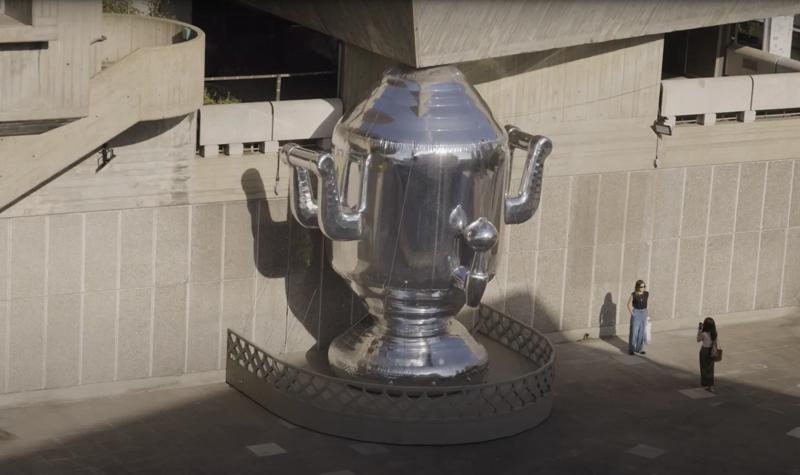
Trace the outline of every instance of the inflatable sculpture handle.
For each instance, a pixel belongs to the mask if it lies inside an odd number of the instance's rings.
[[[329,153],[319,153],[290,143],[282,146],[280,151],[281,159],[293,168],[293,174],[290,198],[292,213],[301,225],[310,228],[319,228],[330,240],[351,241],[360,239],[362,232],[362,219],[363,205],[354,210],[342,204],[334,159]],[[318,177],[318,202],[315,201],[311,189],[309,171]],[[362,188],[362,198],[365,193]]]
[[[512,156],[515,148],[521,148],[528,152],[521,182],[515,195],[506,194],[504,214],[505,224],[517,224],[525,222],[532,217],[538,208],[540,201],[544,161],[552,150],[552,143],[547,137],[528,134],[511,125],[505,126],[509,139],[509,144]]]
[[[453,276],[456,286],[464,291],[466,296],[466,304],[471,307],[475,307],[479,305],[487,285],[494,275],[489,272],[489,252],[495,245],[497,241],[497,229],[486,217],[481,217],[461,230],[465,243],[474,251],[472,263],[469,270],[464,266],[458,266],[453,272]]]

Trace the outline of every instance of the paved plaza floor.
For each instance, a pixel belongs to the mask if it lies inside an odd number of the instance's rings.
[[[728,325],[718,320],[725,360],[717,365],[717,394],[699,389],[698,350],[693,329],[657,333],[645,356],[627,356],[624,337],[557,344],[556,394],[552,416],[536,429],[509,438],[478,444],[441,447],[416,447],[370,444],[333,437],[296,427],[274,416],[225,384],[157,390],[67,403],[33,405],[0,409],[0,471],[1,475],[66,473],[263,474],[394,474],[411,475],[434,474],[800,474],[800,315],[752,323]]]

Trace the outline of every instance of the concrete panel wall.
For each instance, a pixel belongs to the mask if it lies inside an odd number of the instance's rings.
[[[691,321],[713,314],[724,320],[724,314],[793,305],[798,284],[797,253],[792,245],[798,241],[798,223],[789,221],[799,201],[793,197],[796,172],[792,159],[777,161],[682,168],[627,173],[545,178],[536,239],[522,243],[522,232],[506,228],[511,236],[506,248],[510,270],[505,277],[506,295],[505,310],[521,321],[533,321],[535,326],[546,331],[606,327],[600,334],[609,334],[611,327],[629,322],[625,304],[637,278],[647,281],[651,295],[650,313],[654,321],[684,319]],[[536,255],[535,278],[531,278],[523,256]]]
[[[230,327],[274,351],[305,351],[320,338],[328,340],[365,314],[342,280],[327,267],[321,233],[303,229],[289,220],[286,199],[242,201],[217,204],[67,214],[0,220],[0,374],[0,392],[11,392],[64,387],[224,369],[225,332]]]
[[[273,352],[303,351],[319,342],[323,344],[365,314],[364,307],[330,268],[321,233],[298,226],[288,212],[285,198],[210,204],[0,219],[0,277],[6,276],[0,290],[0,343],[0,372],[4,392],[52,388],[223,369],[227,328],[232,328]],[[625,304],[636,279],[646,280],[651,294],[650,313],[656,323],[677,319],[692,321],[713,314],[723,322],[726,314],[796,305],[800,278],[797,270],[800,223],[796,222],[796,174],[793,160],[545,178],[540,210],[531,222],[504,228],[496,276],[487,293],[487,302],[544,331],[599,331],[609,335],[629,320]]]
[[[88,113],[89,99],[89,79],[95,72],[95,51],[97,47],[91,44],[93,39],[100,38],[102,5],[100,0],[87,0],[76,2],[61,2],[55,6],[53,1],[34,2],[32,21],[37,30],[50,32],[39,38],[26,39],[20,38],[21,44],[0,44],[0,121],[35,120],[59,118],[72,118],[84,116]]]

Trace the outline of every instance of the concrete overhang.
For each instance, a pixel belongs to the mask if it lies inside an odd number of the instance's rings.
[[[411,66],[422,67],[475,60],[662,33],[800,13],[800,0],[598,0],[431,0],[243,0],[247,4],[340,39],[346,42]]]

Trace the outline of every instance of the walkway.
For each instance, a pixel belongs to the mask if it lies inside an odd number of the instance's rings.
[[[523,474],[534,473],[557,474],[800,474],[800,315],[757,323],[731,325],[719,324],[726,359],[717,366],[717,395],[698,390],[697,349],[692,330],[657,333],[645,356],[627,356],[622,338],[558,344],[555,410],[548,421],[534,430],[509,438],[481,444],[444,447],[412,447],[373,445],[327,436],[290,425],[264,410],[224,384],[163,390],[69,403],[0,409],[0,474],[102,473],[233,474],[238,473],[287,474]]]

